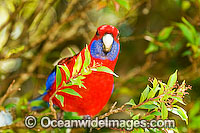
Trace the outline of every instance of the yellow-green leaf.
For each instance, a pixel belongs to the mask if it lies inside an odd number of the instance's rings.
[[[139,119],[140,114],[138,112],[138,114],[133,116],[132,119],[134,120]]]
[[[164,86],[162,82],[159,82],[159,83],[161,87],[158,95],[159,95],[163,94],[164,90]]]
[[[85,59],[83,65],[83,69],[82,67],[81,73],[83,70],[84,72],[86,68],[90,65],[91,61],[91,57],[90,53],[88,49],[88,46],[86,44],[85,55]]]
[[[194,38],[193,33],[190,28],[185,25],[186,24],[180,23],[175,24],[179,27],[185,37],[190,43],[194,44]]]
[[[159,47],[155,44],[152,42],[150,42],[147,49],[145,50],[145,54],[147,54],[158,51]]]
[[[157,106],[153,104],[144,104],[138,107],[140,109],[153,109],[157,108]]]
[[[110,68],[103,66],[99,66],[101,67],[92,68],[91,70],[95,71],[104,72],[111,74],[117,77],[120,77],[118,75],[113,72]]]
[[[73,69],[72,76],[74,76],[80,71],[82,64],[82,60],[81,53],[80,53],[77,58],[74,65]]]
[[[62,75],[59,67],[57,64],[56,69],[56,88],[58,88],[58,87],[61,83],[62,79]]]
[[[136,105],[133,99],[132,99],[128,102],[124,104],[128,105],[132,105],[132,106]]]
[[[168,108],[168,110],[177,115],[181,117],[181,119],[185,121],[188,126],[188,119],[187,112],[182,108],[178,106],[174,105],[175,108]]]
[[[168,115],[168,111],[166,106],[164,102],[161,102],[161,109],[162,119],[167,119]]]
[[[67,66],[64,64],[64,67],[63,65],[59,65],[59,67],[60,67],[65,71],[66,79],[67,80],[68,80],[70,76],[70,72]]]
[[[171,96],[171,98],[176,100],[184,105],[186,105],[183,101],[181,97],[179,97]]]
[[[60,91],[74,96],[77,96],[81,98],[83,97],[78,93],[72,89],[68,88],[64,89],[60,90]]]
[[[170,27],[166,27],[159,32],[158,39],[159,41],[163,41],[167,39],[168,39],[168,38],[170,35],[173,29],[173,26],[168,26]]]
[[[139,103],[142,103],[147,97],[149,93],[149,86],[147,84],[147,86],[143,92],[142,91]]]
[[[156,88],[158,84],[158,82],[156,78],[154,78],[153,83],[153,88]]]
[[[55,96],[60,102],[63,108],[64,104],[64,97],[61,95],[56,94]]]
[[[176,69],[175,73],[172,74],[169,79],[167,84],[169,88],[173,87],[175,84],[177,80],[177,71]]]

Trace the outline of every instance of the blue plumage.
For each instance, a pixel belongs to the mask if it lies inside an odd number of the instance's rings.
[[[54,69],[52,73],[48,76],[46,83],[46,90],[52,89],[51,88],[51,87],[55,81],[56,79],[56,69]]]

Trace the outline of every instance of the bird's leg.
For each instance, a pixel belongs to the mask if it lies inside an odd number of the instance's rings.
[[[89,115],[84,115],[83,118],[83,120],[89,120],[87,119],[91,120],[91,116]],[[92,131],[92,127],[87,128],[87,131],[85,132],[91,133]]]
[[[57,118],[59,119],[63,119],[63,117],[64,111],[62,109],[61,111],[57,113]]]
[[[91,116],[89,115],[84,115],[83,118],[84,120],[91,119]]]

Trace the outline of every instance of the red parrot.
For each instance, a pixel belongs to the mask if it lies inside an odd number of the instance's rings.
[[[85,115],[94,116],[101,111],[108,101],[111,95],[114,88],[114,82],[113,75],[109,73],[96,71],[92,71],[89,75],[85,75],[85,79],[82,80],[85,87],[80,87],[76,85],[68,86],[62,86],[61,90],[62,89],[68,88],[72,89],[81,95],[83,97],[79,97],[62,92],[58,92],[56,93],[64,97],[64,102],[62,106],[61,103],[55,96],[52,98],[53,104],[58,106],[60,108],[65,111],[72,112],[76,112],[80,115]],[[110,68],[113,72],[115,67],[118,57],[120,49],[119,37],[119,33],[118,29],[113,26],[109,25],[101,25],[97,30],[95,35],[88,46],[89,51],[91,56],[91,60],[90,67],[94,64],[102,64],[100,65]],[[47,92],[44,95],[43,100],[49,102],[49,98],[53,95],[56,90],[56,67],[49,76],[46,82],[46,88]],[[84,54],[86,47],[81,52],[74,56],[73,57],[65,58],[59,61],[58,65],[63,65],[68,67],[70,73],[72,73],[75,62],[80,54],[83,61],[85,60]],[[62,79],[62,83],[63,81],[67,82],[66,76],[61,69]]]

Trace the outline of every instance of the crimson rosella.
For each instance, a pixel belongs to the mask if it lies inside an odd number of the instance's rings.
[[[93,116],[97,114],[101,111],[108,101],[111,95],[114,88],[114,82],[113,75],[109,73],[97,71],[93,71],[89,74],[85,75],[85,79],[82,79],[84,87],[81,87],[76,85],[66,86],[62,86],[61,90],[67,88],[72,89],[81,95],[81,97],[79,97],[69,94],[62,92],[58,92],[56,93],[64,97],[63,105],[55,96],[52,99],[53,104],[56,105],[63,110],[71,112],[76,112],[80,115],[88,115]],[[90,67],[94,64],[99,64],[108,68],[114,71],[120,49],[119,38],[119,33],[118,29],[113,26],[109,25],[101,25],[97,30],[96,34],[91,41],[87,48],[90,52],[91,58]],[[46,89],[47,91],[44,96],[42,100],[49,102],[50,97],[55,93],[56,89],[56,67],[49,76],[46,82]],[[62,59],[58,64],[59,65],[67,66],[70,73],[72,73],[74,64],[76,63],[77,57],[81,55],[83,63],[85,59],[84,54],[86,47],[80,53],[72,57]],[[61,71],[62,75],[61,79],[66,82],[68,80],[64,74],[63,75],[64,71]]]

